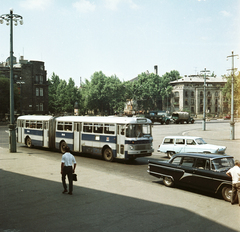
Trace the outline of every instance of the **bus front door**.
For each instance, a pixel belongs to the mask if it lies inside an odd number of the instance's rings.
[[[80,134],[81,123],[77,122],[75,122],[74,125],[74,151],[78,152],[82,152],[81,139],[81,132]]]
[[[49,126],[48,121],[43,121],[43,147],[49,147]]]
[[[118,125],[117,140],[117,158],[125,158],[125,125]]]
[[[18,132],[17,130],[18,134],[18,142],[20,143],[24,143],[24,120],[19,120],[18,123],[17,128]]]

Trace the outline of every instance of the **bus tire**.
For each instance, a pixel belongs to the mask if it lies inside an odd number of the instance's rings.
[[[30,137],[27,137],[26,140],[26,144],[28,148],[31,148],[32,146],[32,142]]]
[[[113,153],[111,149],[108,147],[104,149],[103,153],[103,157],[105,161],[107,161],[112,162],[114,157],[113,158]]]
[[[65,153],[65,149],[67,145],[65,141],[62,141],[60,144],[60,151],[63,155]]]

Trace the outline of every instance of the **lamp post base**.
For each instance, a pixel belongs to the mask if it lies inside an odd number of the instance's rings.
[[[9,124],[9,152],[11,152],[12,153],[17,151],[16,146],[17,148],[16,143],[16,135],[15,124]]]

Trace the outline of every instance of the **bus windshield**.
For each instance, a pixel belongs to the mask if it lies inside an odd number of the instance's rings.
[[[151,126],[148,124],[128,124],[126,127],[126,137],[146,137],[151,136]]]

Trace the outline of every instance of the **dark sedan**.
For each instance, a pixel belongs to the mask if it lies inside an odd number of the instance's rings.
[[[226,175],[226,171],[234,166],[234,160],[232,156],[224,156],[216,154],[185,153],[179,153],[171,157],[170,161],[149,161],[148,169],[148,173],[158,178],[163,178],[163,182],[166,186],[171,187],[176,183],[193,188],[216,193],[221,193],[223,198],[227,201],[231,201],[231,178]]]

